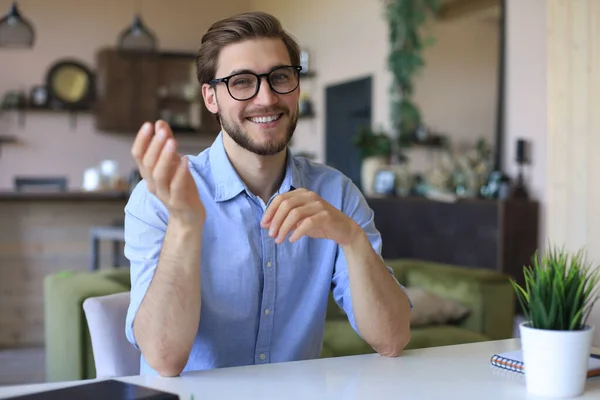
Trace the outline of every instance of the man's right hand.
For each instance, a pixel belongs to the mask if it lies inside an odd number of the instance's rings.
[[[146,182],[149,191],[158,197],[168,210],[171,218],[175,218],[182,223],[203,226],[205,219],[205,210],[200,198],[197,187],[189,170],[187,157],[182,157],[176,153],[177,143],[168,124],[163,121],[157,121],[154,126],[148,122],[143,125],[135,138],[131,152],[137,164],[141,176]]]

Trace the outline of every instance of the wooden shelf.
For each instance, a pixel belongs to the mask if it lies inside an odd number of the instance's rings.
[[[6,144],[15,143],[17,142],[17,138],[13,136],[1,135],[0,136],[0,144]]]
[[[123,191],[90,191],[92,192],[82,191],[51,192],[49,191],[25,191],[21,192],[15,191],[0,191],[0,201],[23,201],[25,200],[34,201],[99,201],[110,200],[123,201],[128,199],[130,193]]]
[[[55,108],[47,106],[40,107],[28,106],[23,107],[8,108],[0,109],[0,113],[3,112],[17,112],[19,115],[19,126],[25,126],[25,115],[29,113],[46,113],[65,114],[69,114],[72,128],[76,128],[77,113],[88,113],[92,112],[92,109],[88,107],[86,108]]]
[[[5,108],[0,111],[21,112],[40,112],[45,113],[43,112],[52,113],[67,113],[92,112],[91,108],[57,108],[45,107],[47,106],[42,107],[26,106],[27,107],[9,108]]]
[[[201,98],[190,99],[185,96],[187,85],[197,85],[195,75],[195,57],[194,53],[165,52],[150,56],[146,54],[130,54],[125,58],[116,48],[109,47],[100,49],[96,56],[98,84],[96,104],[94,108],[96,128],[105,133],[136,132],[144,122],[161,119],[189,124],[197,119],[207,126],[194,129],[187,126],[179,127],[171,125],[175,133],[204,136],[212,131],[218,132],[220,128],[213,116],[207,109]]]
[[[2,145],[5,144],[10,144],[17,143],[18,141],[16,137],[12,136],[4,135],[0,135],[0,154],[1,156],[2,149]]]
[[[311,71],[307,71],[309,72],[301,72],[300,75],[300,79],[311,78],[316,76],[315,72]]]

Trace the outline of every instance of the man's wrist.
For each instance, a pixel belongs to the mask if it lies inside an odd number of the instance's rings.
[[[358,250],[366,245],[370,247],[370,243],[366,234],[362,228],[357,224],[353,221],[353,225],[347,241],[339,244],[344,252],[350,251],[354,251]]]
[[[184,218],[177,216],[170,215],[168,226],[172,231],[176,232],[182,235],[201,235],[203,230],[203,223],[201,220],[193,218]]]

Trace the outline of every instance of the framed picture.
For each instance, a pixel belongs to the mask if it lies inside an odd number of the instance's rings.
[[[373,189],[376,194],[392,196],[396,194],[396,175],[394,170],[388,169],[381,169],[376,172],[374,179],[374,187]]]

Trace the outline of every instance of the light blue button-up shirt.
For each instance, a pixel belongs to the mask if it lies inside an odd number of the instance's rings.
[[[353,328],[358,332],[354,318],[346,259],[339,246],[331,240],[304,237],[294,243],[286,241],[278,245],[260,225],[260,221],[271,200],[267,204],[248,190],[230,163],[220,134],[209,149],[189,158],[191,172],[206,210],[201,259],[201,316],[197,334],[184,371],[319,358],[321,352],[329,293],[331,289],[335,300],[346,313]],[[142,180],[134,189],[125,208],[125,254],[131,264],[131,298],[126,320],[126,337],[137,348],[133,328],[133,321],[155,272],[168,221],[168,211]],[[327,166],[291,156],[289,151],[285,175],[276,196],[297,188],[305,188],[318,194],[326,201],[352,218],[364,229],[374,249],[380,254],[381,240],[373,222],[374,216],[358,188],[343,174]],[[141,374],[156,374],[141,355]]]

